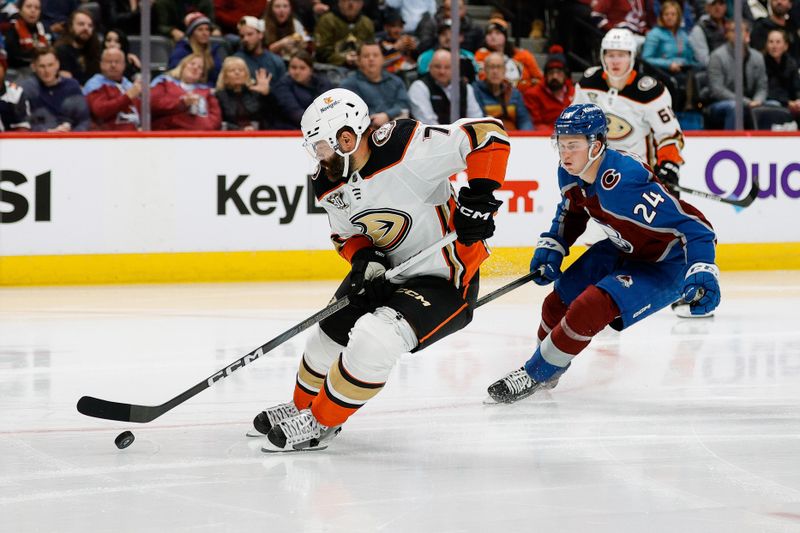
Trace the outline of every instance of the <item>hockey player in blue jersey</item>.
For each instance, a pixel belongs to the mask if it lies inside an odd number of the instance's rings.
[[[510,373],[490,386],[487,391],[495,402],[510,403],[526,397],[541,389],[552,389],[573,360],[606,325],[621,331],[681,298],[691,303],[691,313],[700,314],[711,312],[720,303],[719,270],[715,263],[715,233],[703,214],[691,205],[674,197],[640,159],[606,147],[607,122],[604,112],[595,104],[578,104],[567,107],[556,121],[554,139],[560,158],[558,178],[562,198],[549,231],[541,234],[530,265],[531,272],[537,272],[536,283],[543,286],[555,281],[554,289],[543,302],[537,349],[523,367]],[[593,245],[573,264],[562,273],[561,264],[570,247],[583,232],[590,217],[599,223],[608,237]]]

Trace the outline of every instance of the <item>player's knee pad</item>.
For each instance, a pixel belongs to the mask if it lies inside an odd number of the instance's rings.
[[[332,340],[317,323],[314,327],[306,342],[303,358],[312,371],[320,374],[325,375],[332,364],[345,347]]]
[[[385,382],[393,366],[401,354],[411,351],[418,343],[416,335],[408,322],[396,311],[387,307],[379,307],[375,312],[366,314],[359,318],[352,329],[347,347],[343,353],[342,363],[347,371],[359,380],[376,383]]]
[[[592,337],[598,333],[621,313],[616,304],[609,294],[594,285],[590,285],[571,303],[564,317],[562,324],[566,323],[567,328],[578,335],[586,337]]]

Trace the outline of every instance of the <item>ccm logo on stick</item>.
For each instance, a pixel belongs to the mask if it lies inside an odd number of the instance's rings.
[[[228,376],[235,371],[262,356],[264,352],[263,352],[261,348],[252,353],[246,355],[224,369],[219,371],[207,379],[207,382],[210,387],[217,381]]]
[[[13,170],[1,170],[0,175],[0,223],[13,223],[18,222],[25,218],[33,206],[34,221],[51,221],[51,175],[50,171],[37,175],[33,180],[32,201],[21,191],[4,188],[4,183],[9,182],[16,190],[29,181],[24,174]],[[11,211],[1,208],[3,203],[11,206]]]

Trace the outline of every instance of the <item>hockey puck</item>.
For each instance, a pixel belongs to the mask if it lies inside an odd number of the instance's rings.
[[[115,440],[115,444],[118,449],[124,449],[131,445],[134,442],[135,438],[131,431],[124,431],[117,436]]]

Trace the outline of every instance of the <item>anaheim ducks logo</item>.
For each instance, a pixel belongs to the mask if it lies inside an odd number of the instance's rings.
[[[387,142],[391,136],[392,132],[396,125],[396,121],[390,121],[382,126],[373,133],[372,136],[373,143],[377,146],[381,146]]]
[[[607,113],[608,139],[612,141],[621,140],[629,136],[633,130],[633,126],[623,118],[613,114]]]
[[[409,233],[412,224],[411,217],[402,211],[388,209],[371,210],[360,213],[351,219],[352,224],[360,228],[363,233],[371,237],[374,245],[385,252],[392,251],[402,243]]]

